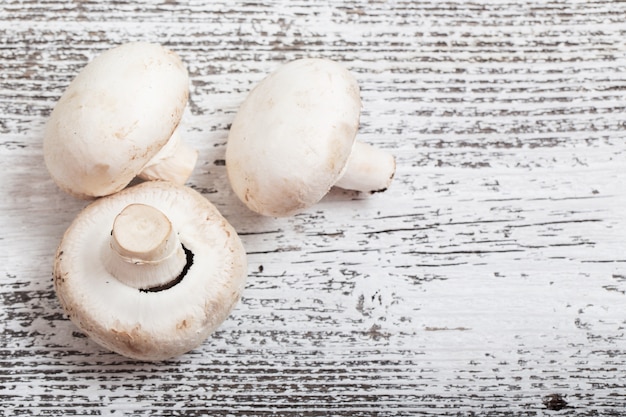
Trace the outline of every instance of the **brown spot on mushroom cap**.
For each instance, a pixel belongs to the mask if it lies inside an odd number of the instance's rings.
[[[187,319],[183,319],[182,321],[177,324],[176,328],[179,330],[185,329],[191,325],[188,321]]]
[[[141,326],[140,324],[135,324],[132,328],[126,329],[121,327],[117,329],[115,328],[111,328],[110,331],[112,334],[116,343],[114,344],[120,344],[124,346],[129,351],[135,354],[139,355],[143,353],[145,349],[143,345],[144,345],[144,341],[142,337]]]

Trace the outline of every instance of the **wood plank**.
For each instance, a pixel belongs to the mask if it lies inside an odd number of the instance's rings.
[[[626,107],[624,97],[626,77],[626,3],[605,1],[416,1],[266,2],[153,1],[80,2],[7,0],[0,8],[0,167],[2,174],[0,257],[2,276],[0,283],[0,415],[342,415],[621,416],[626,406],[626,342],[623,310],[626,294],[625,204]],[[63,232],[85,203],[60,192],[44,170],[41,141],[43,126],[56,100],[81,67],[103,50],[123,42],[140,39],[161,42],[179,53],[189,68],[192,96],[181,126],[186,140],[200,151],[200,162],[188,183],[214,203],[239,232],[249,255],[249,280],[243,298],[229,319],[199,348],[179,358],[159,363],[138,363],[105,351],[87,338],[64,316],[52,288],[52,256]],[[232,118],[248,90],[282,62],[306,56],[323,56],[342,61],[354,72],[362,89],[363,109],[359,138],[393,152],[399,167],[391,189],[370,197],[334,189],[318,206],[286,219],[261,218],[248,211],[230,190],[224,164],[225,143]]]

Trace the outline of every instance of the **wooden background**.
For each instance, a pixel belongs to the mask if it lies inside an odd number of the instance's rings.
[[[4,0],[0,6],[0,225],[0,415],[265,415],[622,416],[626,411],[626,169],[626,2],[614,1],[374,1],[120,1]],[[62,313],[51,282],[52,255],[66,227],[86,203],[64,194],[53,184],[42,163],[42,129],[52,107],[70,81],[87,62],[105,49],[134,39],[160,42],[177,51],[189,68],[192,96],[181,128],[186,140],[200,151],[200,161],[188,184],[211,200],[239,232],[248,252],[249,277],[243,300],[222,327],[197,350],[163,363],[137,363],[103,350],[81,334]],[[389,191],[369,197],[334,189],[320,204],[299,215],[284,219],[261,218],[246,210],[229,188],[223,161],[228,127],[248,89],[283,62],[309,55],[339,60],[354,72],[362,88],[363,108],[360,138],[395,154],[398,165],[397,176]]]

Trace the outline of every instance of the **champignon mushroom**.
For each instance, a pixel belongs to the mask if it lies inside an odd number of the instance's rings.
[[[227,317],[239,299],[245,285],[247,270],[245,251],[236,232],[209,201],[190,188],[165,181],[147,181],[94,201],[79,214],[65,233],[56,254],[54,269],[54,286],[62,307],[76,325],[103,347],[128,357],[143,360],[162,360],[182,354],[199,346]]]
[[[177,129],[188,99],[189,92],[187,71],[178,55],[158,44],[134,41],[103,52],[84,67],[69,85],[55,106],[46,125],[43,142],[45,164],[53,179],[61,189],[82,199],[108,195],[123,189],[137,176],[147,179],[161,179],[183,184],[191,174],[197,159],[197,153],[182,142]]]
[[[267,216],[288,216],[317,203],[333,186],[365,192],[383,191],[388,187],[395,172],[395,160],[393,156],[372,146],[355,140],[359,124],[361,102],[358,84],[350,72],[338,63],[327,59],[300,59],[284,65],[261,81],[248,95],[237,112],[229,133],[226,152],[226,164],[229,181],[237,196],[252,210]]]

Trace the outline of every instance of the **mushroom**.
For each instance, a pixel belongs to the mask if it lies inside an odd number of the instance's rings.
[[[147,181],[94,201],[79,214],[66,231],[57,250],[54,267],[54,287],[63,309],[77,326],[101,346],[125,356],[145,361],[162,360],[180,355],[199,346],[228,316],[240,298],[246,281],[247,267],[245,251],[235,230],[209,201],[190,188],[165,181]]]
[[[177,128],[188,100],[189,84],[187,71],[178,55],[158,44],[134,41],[105,51],[85,66],[69,85],[55,106],[46,125],[43,142],[44,158],[49,173],[60,188],[74,196],[87,199],[112,194],[124,188],[137,176],[146,179],[161,179],[184,184],[196,164],[197,153],[182,142]]]
[[[301,59],[287,63],[261,81],[248,95],[237,112],[229,132],[226,153],[226,164],[229,181],[236,195],[253,211],[270,216],[288,216],[309,207],[323,198],[332,186],[364,192],[375,192],[387,189],[395,172],[395,160],[393,156],[368,144],[355,140],[359,124],[361,102],[358,84],[350,72],[338,63],[327,59]]]

